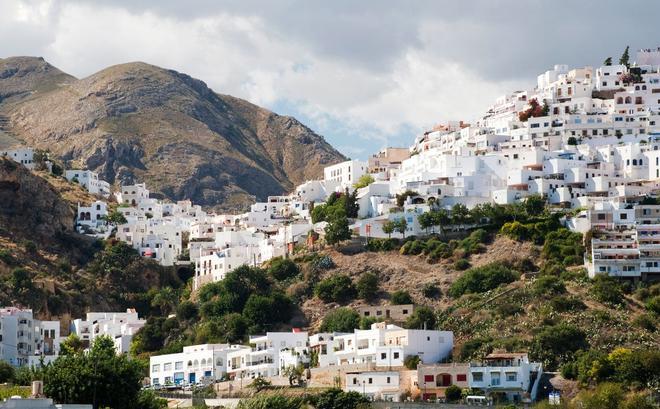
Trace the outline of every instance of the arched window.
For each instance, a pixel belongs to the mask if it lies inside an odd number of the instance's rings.
[[[629,96],[628,95],[625,99],[625,103],[628,104],[630,104],[632,101],[631,97]]]
[[[201,366],[205,366],[206,364],[206,359],[202,359],[201,362]]]
[[[623,104],[623,99],[622,97],[618,97],[617,100],[617,104]]]
[[[632,165],[635,166],[637,165],[637,160],[635,159],[632,160]]]
[[[638,161],[639,166],[643,166],[643,160],[641,159],[639,159],[639,163]]]
[[[193,364],[192,361],[189,360],[187,364],[188,367],[192,367]]]
[[[194,360],[194,367],[198,367],[199,366],[199,362],[198,360]]]

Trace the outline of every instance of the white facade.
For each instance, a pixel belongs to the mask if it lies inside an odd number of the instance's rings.
[[[348,372],[345,376],[345,386],[344,390],[347,392],[356,392],[361,394],[371,400],[389,401],[394,402],[399,402],[401,397],[400,384],[400,376],[399,372],[389,371],[371,371],[369,372]]]
[[[375,363],[377,368],[403,367],[406,356],[419,356],[421,362],[426,364],[438,362],[448,357],[453,347],[453,335],[452,331],[420,330],[404,329],[395,325],[382,323],[376,323],[368,330],[357,330],[352,334],[334,336],[334,343],[335,347],[334,354],[337,358],[338,364]]]
[[[91,232],[102,232],[106,231],[107,225],[105,218],[108,214],[107,205],[104,201],[95,201],[89,206],[81,206],[80,202],[78,205],[76,220],[76,224],[78,231],[82,233]]]
[[[58,354],[61,340],[60,333],[60,326],[58,321],[42,321],[34,319],[32,310],[13,307],[2,307],[0,311],[0,334],[2,342],[0,346],[0,358],[14,366],[23,366],[38,363],[41,357],[47,359]]]
[[[248,347],[239,345],[219,344],[201,344],[203,345],[186,346],[181,353],[154,356],[150,356],[150,382],[152,386],[158,385],[162,386],[173,385],[194,385],[200,383],[209,383],[221,380],[227,375],[227,357],[229,353],[251,349]]]
[[[324,182],[335,182],[342,188],[352,188],[354,185],[362,175],[367,174],[368,168],[368,164],[365,162],[357,160],[349,160],[324,168]]]
[[[110,186],[108,182],[99,179],[98,174],[89,170],[66,170],[64,175],[68,181],[75,181],[85,188],[89,193],[101,195],[107,198],[110,194]]]
[[[504,392],[510,401],[519,402],[535,401],[540,379],[543,372],[541,363],[530,363],[526,353],[492,353],[485,358],[482,364],[470,364],[470,373],[468,379],[470,389],[480,389],[487,394],[495,392]]]
[[[269,332],[261,336],[250,336],[249,343],[254,346],[249,350],[244,349],[230,352],[227,357],[229,361],[227,371],[231,378],[251,378],[275,376],[279,375],[283,369],[296,363],[291,361],[292,357],[296,357],[302,362],[308,360],[308,332],[292,331],[293,332]],[[296,354],[290,354],[291,350]]]
[[[31,148],[18,148],[15,149],[0,151],[0,157],[6,157],[12,160],[21,164],[29,169],[34,169],[35,166],[33,156],[34,158],[34,150]]]
[[[109,336],[114,342],[117,353],[128,353],[131,341],[134,335],[146,324],[146,320],[139,318],[137,313],[134,309],[129,309],[125,312],[91,312],[86,314],[86,319],[75,319],[71,324],[71,333],[76,335],[83,341],[91,345],[95,339],[101,336]]]

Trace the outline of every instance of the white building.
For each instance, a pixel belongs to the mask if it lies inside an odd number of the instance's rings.
[[[150,356],[150,379],[151,385],[182,385],[221,381],[227,374],[228,353],[251,349],[247,346],[223,344],[203,344],[184,347],[181,353],[154,356]]]
[[[268,332],[264,335],[258,336],[250,336],[249,341],[252,348],[248,350],[243,349],[230,352],[227,357],[229,361],[227,371],[230,378],[251,378],[276,376],[280,374],[282,370],[291,365],[308,360],[309,353],[308,346],[308,333],[295,330],[291,332]],[[296,357],[297,361],[291,361],[292,357]]]
[[[133,336],[146,324],[146,320],[139,318],[137,312],[133,309],[127,309],[127,312],[91,312],[86,314],[86,319],[75,319],[71,324],[71,333],[76,335],[84,342],[89,345],[93,343],[95,339],[101,336],[107,336],[113,339],[117,353],[128,353]]]
[[[543,371],[540,363],[530,363],[526,353],[513,353],[495,352],[485,357],[483,363],[470,364],[469,387],[473,389],[482,390],[486,396],[495,392],[504,392],[509,400],[515,402],[530,402],[535,400]]]
[[[89,193],[101,195],[107,198],[110,194],[110,186],[108,182],[99,179],[98,174],[89,170],[65,170],[65,178],[70,181],[75,181],[85,188]]]
[[[0,359],[16,366],[21,366],[33,364],[37,364],[42,356],[48,361],[59,353],[59,348],[61,340],[60,333],[60,326],[58,321],[42,321],[34,319],[32,310],[13,307],[2,307],[0,311],[0,334],[2,342],[0,346]]]
[[[350,160],[343,162],[324,168],[324,181],[328,182],[332,181],[337,183],[341,189],[348,188],[352,188],[362,175],[367,174],[368,168],[368,164],[365,162],[357,160]]]
[[[17,148],[15,149],[0,151],[0,157],[6,157],[25,166],[26,168],[30,169],[34,169],[35,166],[33,156],[34,158],[34,150],[31,148]]]
[[[107,223],[104,218],[108,215],[107,204],[102,201],[95,201],[89,206],[82,206],[78,203],[76,222],[77,230],[82,233],[88,233],[102,232],[106,231]]]
[[[404,329],[395,325],[375,322],[369,330],[355,330],[353,334],[339,335],[334,337],[335,350],[333,351],[339,365],[362,363],[374,363],[379,368],[403,367],[405,358],[409,356],[418,356],[421,362],[426,364],[438,362],[448,357],[453,347],[453,333],[449,331],[425,330]]]
[[[347,372],[345,375],[345,386],[344,390],[347,392],[356,392],[361,394],[371,400],[375,400],[395,402],[400,402],[401,395],[400,386],[400,376],[399,372],[391,371],[369,371],[367,372]]]
[[[115,193],[116,198],[118,203],[123,204],[127,204],[132,206],[136,206],[143,200],[149,198],[149,192],[144,183],[140,183],[138,184],[121,186],[120,191]]]

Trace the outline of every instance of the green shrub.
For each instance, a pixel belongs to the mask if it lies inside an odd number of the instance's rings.
[[[493,340],[489,337],[480,337],[468,339],[462,346],[460,353],[460,361],[468,361],[476,356],[477,352],[485,348],[487,353],[491,351],[490,344]]]
[[[509,268],[509,266],[500,262],[495,262],[484,266],[470,269],[451,285],[449,292],[450,296],[457,298],[466,293],[482,293],[498,287],[503,284],[511,283],[517,279],[519,275],[517,272]]]
[[[401,290],[397,290],[391,294],[390,299],[391,304],[395,305],[412,304],[413,304],[413,300],[409,293],[407,291]]]
[[[660,295],[657,295],[647,301],[646,305],[646,309],[656,314],[660,314]]]
[[[543,258],[548,262],[563,263],[570,262],[578,265],[583,263],[583,255],[585,251],[582,234],[573,232],[565,228],[560,228],[545,235],[545,241],[542,252]],[[575,255],[577,258],[570,257]]]
[[[459,387],[455,385],[451,385],[445,389],[445,396],[448,402],[456,402],[460,400],[462,396],[462,389]]]
[[[428,261],[432,263],[440,260],[441,259],[447,259],[453,256],[454,249],[448,244],[440,241],[437,245],[428,252]]]
[[[258,394],[253,397],[246,399],[241,399],[236,409],[302,409],[306,406],[302,397],[292,396],[287,396],[280,394],[268,395]]]
[[[405,357],[404,361],[404,365],[407,369],[411,370],[415,370],[421,361],[420,357],[416,355],[409,355]]]
[[[550,304],[553,309],[558,312],[562,312],[577,311],[586,309],[586,305],[582,301],[576,297],[572,296],[557,296],[550,299]]]
[[[360,317],[357,312],[350,308],[342,307],[333,310],[327,313],[323,319],[321,327],[321,331],[328,332],[353,332],[353,330],[360,327]]]
[[[296,263],[289,259],[279,258],[275,258],[271,263],[268,269],[268,273],[276,280],[281,281],[289,279],[298,276],[300,273],[300,269]]]
[[[497,314],[503,318],[506,318],[514,315],[519,314],[524,312],[524,310],[521,306],[516,304],[512,302],[503,302],[496,307]]]
[[[366,272],[361,275],[357,282],[356,288],[357,288],[358,297],[367,301],[375,299],[377,295],[378,291],[378,276],[371,272]]]
[[[394,250],[400,247],[400,240],[396,239],[387,238],[389,239],[382,239],[372,238],[368,240],[367,246],[367,250],[374,252],[385,252]]]
[[[597,275],[592,281],[591,293],[595,299],[602,303],[614,305],[621,304],[624,299],[623,291],[619,282],[616,278],[605,275]]]
[[[339,274],[320,281],[315,288],[315,295],[325,302],[346,302],[355,298],[356,292],[351,280],[347,275]]]
[[[639,327],[647,330],[653,333],[657,328],[657,318],[656,318],[650,314],[640,314],[633,320],[633,324]]]
[[[320,393],[313,403],[313,406],[317,409],[365,409],[370,407],[368,399],[360,393],[353,391],[349,392],[345,392],[338,388],[334,388]]]
[[[543,327],[535,336],[532,342],[531,353],[532,357],[545,363],[549,370],[554,370],[562,363],[570,360],[575,352],[579,350],[584,350],[588,348],[588,344],[585,333],[580,329],[564,323],[555,325]]]
[[[429,283],[425,284],[422,291],[423,295],[427,298],[434,299],[438,298],[442,296],[442,293],[440,289],[436,284],[432,283]]]
[[[566,292],[565,286],[562,280],[554,276],[541,276],[536,279],[533,283],[532,287],[532,291],[535,295],[540,296],[562,294]]]
[[[468,269],[470,266],[470,265],[469,261],[463,258],[462,258],[458,260],[453,264],[454,269],[461,271]]]
[[[15,260],[11,252],[7,249],[0,249],[0,261],[1,261],[8,265],[13,265],[15,261]]]
[[[35,253],[37,250],[37,244],[30,240],[23,240],[21,243],[25,250],[31,253]]]
[[[405,328],[412,329],[423,329],[425,328],[430,330],[435,328],[436,324],[436,317],[434,312],[430,307],[422,306],[415,309],[413,313],[407,320],[405,324]]]

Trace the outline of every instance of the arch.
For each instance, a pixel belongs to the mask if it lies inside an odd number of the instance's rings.
[[[635,166],[637,165],[637,160],[635,159],[632,160],[632,165]]]
[[[223,366],[223,362],[222,358],[218,358],[216,361],[216,366]]]
[[[643,166],[643,159],[639,159],[639,161],[638,162],[639,166]]]
[[[623,104],[623,97],[618,97],[617,100],[617,102],[615,103],[619,104]]]
[[[632,102],[632,98],[629,96],[628,95],[625,99],[625,103],[628,104],[630,104]]]
[[[425,202],[424,198],[418,196],[412,199],[412,204],[421,204],[425,203]]]
[[[206,364],[206,359],[203,358],[201,361],[201,366],[205,366]]]
[[[436,386],[450,386],[452,383],[452,379],[451,374],[445,373],[441,373],[436,376]]]
[[[647,86],[646,85],[642,85],[642,90],[647,90]]]
[[[192,367],[193,364],[191,360],[189,360],[187,364],[187,367]]]
[[[194,365],[194,367],[198,367],[199,366],[199,362],[196,358],[193,363]]]

